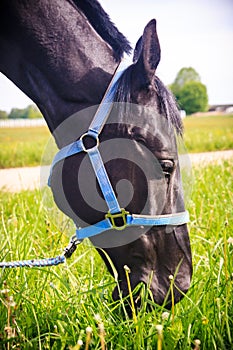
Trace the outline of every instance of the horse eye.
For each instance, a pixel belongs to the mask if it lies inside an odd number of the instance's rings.
[[[160,160],[159,162],[161,166],[162,170],[166,177],[166,175],[169,175],[169,177],[172,173],[174,169],[174,162],[171,160]]]
[[[134,140],[135,138],[135,141],[145,146],[146,145],[146,141],[145,140],[142,136],[138,135],[135,135]]]

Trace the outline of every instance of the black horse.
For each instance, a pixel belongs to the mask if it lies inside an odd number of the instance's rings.
[[[63,147],[79,138],[87,129],[99,104],[124,53],[132,51],[127,40],[117,29],[96,0],[41,0],[37,1],[25,0],[2,0],[0,4],[0,70],[38,105],[59,148]],[[184,204],[175,134],[182,135],[182,123],[175,101],[170,93],[156,75],[156,69],[160,60],[160,47],[156,30],[156,21],[152,20],[147,25],[135,48],[133,62],[124,72],[118,81],[114,98],[115,104],[100,137],[100,147],[109,178],[120,203],[128,212],[149,215],[172,214],[184,211]],[[187,224],[175,225],[177,226],[127,227],[123,231],[109,230],[99,241],[97,236],[91,240],[95,245],[104,247],[99,251],[111,273],[113,273],[107,256],[109,256],[118,273],[120,288],[124,296],[128,294],[124,265],[130,266],[132,288],[141,282],[149,285],[156,303],[162,304],[169,291],[169,276],[174,275],[176,303],[189,288],[192,272],[192,263]],[[60,208],[75,221],[77,226],[91,225],[103,219],[107,209],[93,172],[84,154],[80,153],[66,158],[64,162],[55,166],[51,178],[51,185],[55,201]],[[119,291],[116,287],[113,293],[114,300],[119,297]],[[114,237],[110,244],[107,237]]]

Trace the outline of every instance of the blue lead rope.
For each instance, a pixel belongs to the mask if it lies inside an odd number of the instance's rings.
[[[62,263],[65,263],[66,259],[70,257],[76,249],[77,245],[81,243],[81,241],[76,238],[76,234],[72,236],[70,241],[68,245],[64,250],[63,254],[53,258],[36,259],[26,260],[16,261],[4,262],[0,262],[0,268],[7,268],[26,267],[46,267],[58,265]]]
[[[3,262],[0,263],[0,268],[7,268],[26,267],[46,267],[58,265],[65,262],[65,260],[66,260],[64,256],[56,256],[58,257],[41,259],[23,260],[19,261]]]

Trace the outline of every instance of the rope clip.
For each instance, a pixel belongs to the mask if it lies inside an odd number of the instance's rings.
[[[72,236],[70,241],[68,245],[64,250],[64,254],[65,258],[70,258],[76,249],[77,247],[81,242],[81,241],[77,239],[76,235]]]

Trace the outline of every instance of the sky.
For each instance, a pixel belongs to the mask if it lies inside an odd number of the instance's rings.
[[[116,1],[110,0],[100,0],[100,3],[121,32],[126,36],[133,46],[141,35],[146,24],[154,17],[157,21],[157,29],[161,47],[161,61],[157,70],[157,74],[162,81],[167,85],[173,82],[179,70],[184,67],[192,67],[199,73],[202,83],[206,85],[209,98],[209,104],[228,104],[233,103],[233,0],[120,0]],[[26,107],[31,102],[18,88],[0,73],[0,110],[5,110],[9,112],[13,107],[22,108]]]

